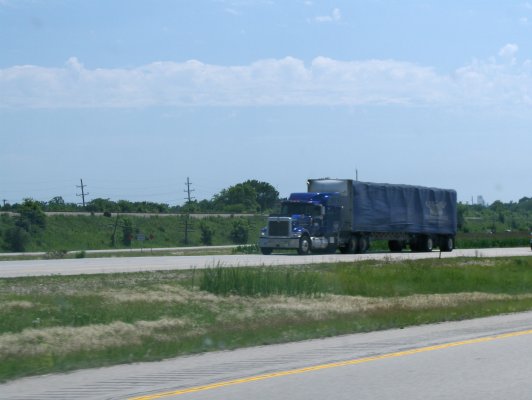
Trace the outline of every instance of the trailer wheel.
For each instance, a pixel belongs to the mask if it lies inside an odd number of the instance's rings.
[[[310,253],[311,245],[310,238],[307,236],[302,236],[299,242],[299,246],[297,251],[299,255],[307,255]]]
[[[265,255],[270,255],[272,252],[272,248],[262,248],[260,249],[262,254]]]
[[[347,253],[352,254],[356,253],[358,249],[358,238],[355,236],[351,236],[349,239],[347,246]]]
[[[446,236],[441,239],[440,248],[441,251],[447,252],[451,252],[454,248],[454,241],[452,237],[450,236]]]
[[[358,252],[360,253],[364,253],[368,250],[369,246],[369,242],[367,237],[363,236],[361,236],[358,240]]]
[[[432,252],[433,250],[433,240],[430,236],[426,236],[422,238],[422,245],[421,247],[423,252]]]
[[[403,248],[403,244],[398,240],[389,240],[388,243],[389,250],[392,252],[401,252]]]

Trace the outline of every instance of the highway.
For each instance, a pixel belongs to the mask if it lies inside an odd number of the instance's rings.
[[[141,363],[27,378],[0,385],[0,398],[13,400],[120,399],[150,400],[157,399],[207,400],[230,399],[236,400],[305,399],[391,399],[395,400],[436,399],[530,399],[532,394],[532,312],[486,318],[343,336],[331,338],[196,355],[151,363]]]
[[[27,276],[91,274],[128,272],[201,268],[216,266],[261,266],[310,264],[328,262],[351,262],[372,259],[406,260],[426,258],[477,257],[532,256],[530,247],[514,248],[466,249],[461,250],[457,249],[448,253],[436,251],[428,253],[413,253],[409,252],[395,253],[386,252],[361,254],[334,254],[301,256],[294,254],[274,255],[220,255],[198,256],[164,256],[91,258],[73,259],[32,260],[0,261],[0,278]]]

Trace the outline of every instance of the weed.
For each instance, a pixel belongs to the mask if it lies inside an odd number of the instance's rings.
[[[79,259],[87,257],[86,256],[86,252],[84,251],[80,251],[75,254],[75,258]]]
[[[258,254],[260,253],[260,249],[257,244],[252,244],[250,245],[239,245],[236,247],[232,249],[232,254]]]
[[[52,251],[48,251],[45,256],[46,259],[60,259],[64,258],[67,253],[67,250],[50,250]]]

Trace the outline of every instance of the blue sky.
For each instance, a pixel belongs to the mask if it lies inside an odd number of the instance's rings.
[[[196,199],[209,199],[222,189],[251,178],[272,183],[284,197],[294,191],[304,191],[306,179],[319,177],[354,178],[356,170],[360,180],[454,188],[463,202],[482,195],[486,201],[513,201],[532,196],[532,1],[316,1],[234,0],[154,1],[0,0],[0,198],[13,203],[29,197],[45,201],[57,196],[76,203],[80,177],[87,186],[89,200],[96,197],[183,204],[186,178],[190,177]]]

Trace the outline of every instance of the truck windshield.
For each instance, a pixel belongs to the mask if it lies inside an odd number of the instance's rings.
[[[321,206],[317,205],[302,203],[295,203],[287,202],[282,204],[281,210],[281,214],[289,216],[297,214],[303,214],[309,216],[315,217],[321,215]]]

